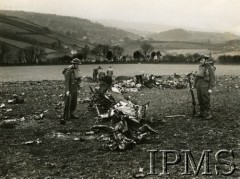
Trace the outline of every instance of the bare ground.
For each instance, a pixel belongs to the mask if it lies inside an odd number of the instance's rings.
[[[216,161],[214,157],[215,153],[222,149],[233,150],[235,155],[234,163],[236,166],[236,171],[226,178],[240,178],[239,168],[240,166],[240,157],[239,153],[240,149],[240,119],[239,115],[240,107],[240,91],[238,87],[240,83],[239,77],[219,76],[217,84],[212,97],[212,107],[214,119],[210,120],[204,120],[191,117],[191,96],[187,89],[176,90],[170,89],[163,90],[155,89],[144,89],[140,92],[127,94],[138,104],[142,104],[149,100],[151,101],[147,117],[152,127],[161,133],[157,136],[151,136],[132,149],[123,152],[117,151],[109,151],[103,148],[102,144],[97,140],[96,136],[86,136],[85,132],[89,131],[91,127],[95,122],[96,112],[87,110],[87,104],[79,103],[77,109],[76,114],[81,117],[77,120],[70,121],[65,125],[59,125],[59,121],[62,115],[63,107],[63,97],[64,87],[62,81],[17,82],[12,82],[0,83],[0,104],[4,103],[6,106],[0,109],[0,122],[7,119],[22,119],[12,125],[0,127],[0,178],[106,178],[133,178],[135,174],[139,173],[141,167],[146,178],[158,178],[159,176],[149,176],[145,175],[149,172],[149,153],[146,151],[151,149],[164,150],[191,150],[196,163],[199,161],[201,154],[203,150],[212,150],[210,157],[210,170],[213,175],[205,176],[201,175],[202,169],[198,176],[190,175],[186,176],[180,175],[184,170],[184,164],[183,160],[177,165],[168,167],[169,175],[160,176],[164,178],[225,178],[225,176],[217,176],[214,169]],[[24,93],[24,104],[8,104],[7,101],[15,94],[20,95]],[[162,170],[162,158],[160,152],[156,159],[156,172],[159,174]],[[86,83],[79,95],[80,99],[90,96],[88,85]],[[186,117],[166,118],[164,116],[179,114],[187,115]],[[43,119],[37,119],[38,114],[44,114]],[[23,144],[29,141],[33,141],[33,143],[28,145]],[[223,170],[230,171],[226,166]],[[172,157],[168,160],[174,160]],[[37,143],[37,138],[40,143]]]

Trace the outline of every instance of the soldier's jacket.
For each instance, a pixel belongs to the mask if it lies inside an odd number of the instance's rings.
[[[101,69],[99,69],[98,74],[98,78],[101,79],[106,75],[104,71]]]
[[[65,90],[68,91],[77,90],[79,87],[79,85],[81,81],[79,70],[79,69],[74,68],[73,65],[68,66],[70,67],[64,69],[63,73],[65,78],[65,83],[64,81],[65,86]]]
[[[107,71],[107,76],[108,76],[112,77],[113,75],[113,69],[109,68]]]
[[[214,85],[215,81],[215,67],[212,66],[208,64],[203,64],[205,65],[200,65],[198,70],[196,74],[196,76],[194,81],[194,85],[195,89],[199,84],[202,87],[208,87],[208,89],[212,89]]]

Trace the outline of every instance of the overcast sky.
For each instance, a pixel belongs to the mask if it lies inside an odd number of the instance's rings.
[[[123,21],[134,22],[149,23],[184,28],[188,30],[213,31],[222,32],[232,32],[240,35],[240,0],[0,0],[0,9],[5,10],[20,10],[63,15],[74,16],[91,20],[104,19],[114,19]]]

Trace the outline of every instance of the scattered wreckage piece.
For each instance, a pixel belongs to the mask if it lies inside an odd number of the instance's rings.
[[[171,118],[182,117],[186,117],[186,115],[182,115],[178,114],[180,115],[173,115],[165,116],[165,118]]]
[[[23,117],[21,118],[7,119],[2,121],[1,123],[0,121],[0,128],[4,128],[9,129],[15,128],[17,124],[18,126],[19,122],[21,122],[25,121],[25,118]]]
[[[23,97],[20,97],[15,94],[14,94],[12,98],[8,100],[8,104],[19,104],[24,103],[24,101]]]
[[[8,104],[20,104],[24,103],[24,100],[22,96],[19,96],[15,94],[13,94],[12,98],[8,100]],[[23,95],[25,94],[23,93],[22,93]]]
[[[122,92],[120,93],[129,92],[136,92],[140,91],[143,87],[152,88],[156,88],[161,89],[163,90],[168,88],[173,89],[182,89],[187,87],[188,85],[186,76],[177,75],[176,73],[172,76],[161,76],[144,74],[140,75],[135,75],[135,77],[129,77],[125,79],[119,78],[114,79],[116,80],[114,84],[113,83],[113,87],[118,88],[118,91]]]
[[[37,144],[38,145],[43,143],[38,137],[36,140],[32,141],[27,141],[22,143],[22,145],[28,145]]]
[[[5,108],[6,105],[3,103],[0,105],[0,109]]]

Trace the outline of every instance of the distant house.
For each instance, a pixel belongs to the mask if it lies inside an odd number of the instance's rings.
[[[71,50],[71,54],[73,55],[77,54],[77,50]]]

